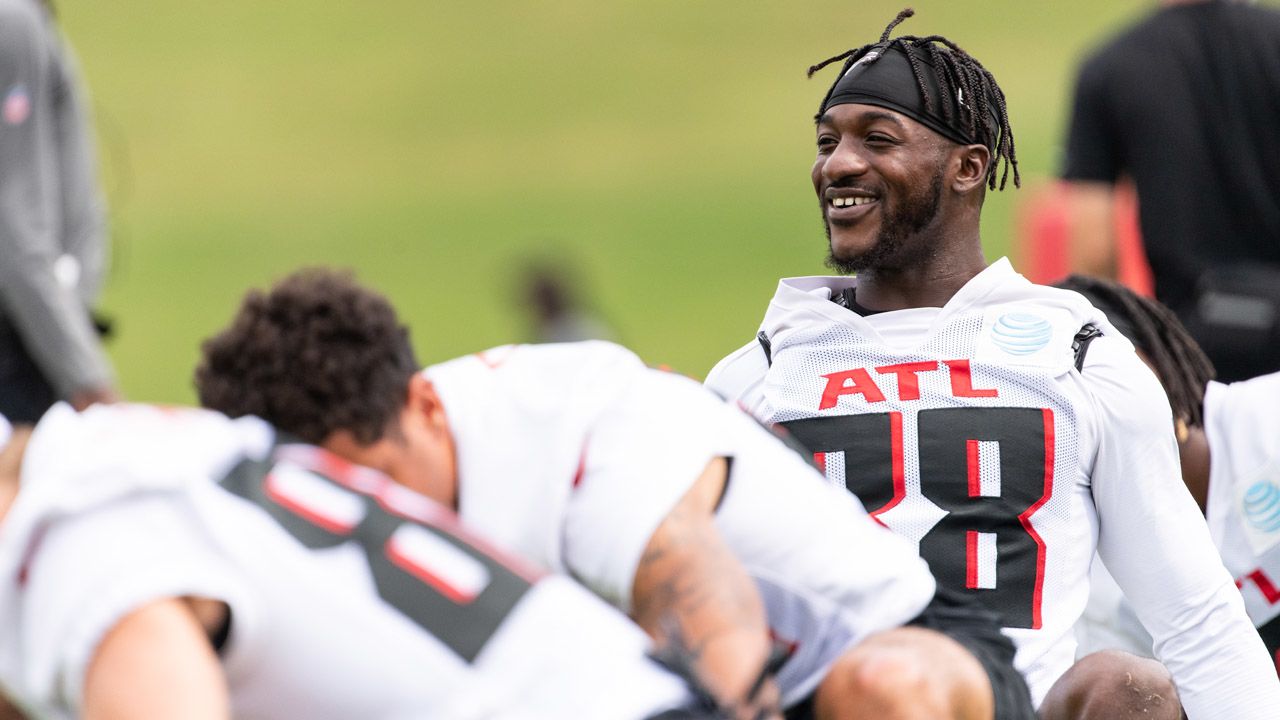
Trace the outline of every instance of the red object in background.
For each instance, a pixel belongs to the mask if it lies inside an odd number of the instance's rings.
[[[1020,272],[1035,283],[1051,284],[1065,278],[1071,271],[1069,257],[1071,221],[1067,185],[1057,182],[1034,190],[1019,209],[1018,229],[1014,249]],[[1118,281],[1146,297],[1153,296],[1153,280],[1143,247],[1139,225],[1136,193],[1131,183],[1121,183],[1116,186],[1113,206]]]

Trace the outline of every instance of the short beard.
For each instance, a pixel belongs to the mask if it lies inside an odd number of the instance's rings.
[[[905,196],[900,204],[884,208],[882,224],[876,239],[871,247],[858,255],[847,257],[837,257],[831,242],[831,229],[824,212],[823,224],[827,239],[828,252],[825,265],[840,274],[849,275],[884,266],[890,260],[898,256],[911,237],[922,231],[932,223],[939,211],[943,180],[943,169],[939,166],[927,187],[916,194]]]

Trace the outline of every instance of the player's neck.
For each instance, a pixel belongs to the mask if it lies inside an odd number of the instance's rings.
[[[895,268],[879,267],[866,270],[858,274],[857,302],[865,307],[879,312],[922,307],[942,307],[970,280],[988,267],[979,242],[970,242],[962,245],[952,244],[924,257],[914,259],[909,266]]]

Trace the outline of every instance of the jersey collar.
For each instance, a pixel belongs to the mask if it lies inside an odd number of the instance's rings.
[[[807,276],[781,279],[765,316],[762,327],[769,337],[811,321],[814,314],[830,322],[847,325],[862,333],[885,341],[876,326],[895,323],[904,318],[926,312],[935,315],[932,327],[978,302],[1010,279],[1020,278],[1007,258],[1002,257],[969,280],[942,308],[913,308],[882,312],[868,319],[830,300],[836,293],[857,286],[857,277],[839,276]]]

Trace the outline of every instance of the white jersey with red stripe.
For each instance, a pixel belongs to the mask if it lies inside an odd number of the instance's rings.
[[[943,308],[918,308],[860,316],[830,299],[857,282],[852,277],[782,279],[762,325],[762,338],[721,361],[708,377],[708,385],[751,408],[762,421],[780,423],[824,460],[830,483],[857,493],[875,518],[916,544],[941,584],[970,594],[1001,615],[1036,704],[1074,660],[1073,625],[1086,605],[1091,561],[1096,547],[1156,638],[1156,653],[1170,668],[1192,718],[1272,717],[1280,690],[1194,503],[1181,483],[1168,401],[1154,376],[1100,313],[1076,293],[1030,284],[1001,259],[972,279]],[[1082,372],[1075,367],[1074,337],[1088,323],[1104,332],[1088,348]]]
[[[1208,383],[1204,403],[1205,430],[1210,452],[1209,490],[1206,511],[1210,533],[1245,602],[1246,610],[1280,669],[1280,443],[1280,372],[1228,385],[1215,382]],[[1151,640],[1133,615],[1132,608],[1106,572],[1097,568],[1087,610],[1076,631],[1083,649],[1113,648],[1151,656]]]
[[[647,657],[648,639],[634,624],[564,577],[538,577],[503,558],[461,529],[452,513],[375,473],[346,464],[310,446],[278,442],[272,428],[253,418],[232,421],[214,413],[136,405],[95,407],[81,415],[59,404],[38,425],[24,462],[20,493],[0,530],[0,686],[34,717],[70,718],[80,715],[85,672],[100,639],[126,615],[149,602],[169,597],[198,596],[225,601],[233,618],[222,656],[234,716],[261,718],[642,718],[688,701],[686,686]]]
[[[1210,449],[1210,481],[1206,512],[1208,524],[1226,566],[1241,590],[1248,613],[1280,666],[1280,441],[1280,372],[1232,384],[1209,383],[1204,402],[1205,427]]]
[[[729,483],[716,515],[718,529],[760,587],[771,627],[795,652],[777,677],[786,705],[800,700],[817,684],[837,655],[870,633],[895,627],[917,616],[934,594],[934,581],[911,545],[870,521],[856,499],[827,485],[809,463],[749,416],[686,378],[648,368],[631,352],[603,341],[570,344],[502,347],[428,368],[425,373],[439,392],[457,447],[459,512],[464,522],[549,569],[570,574],[621,609],[629,608],[635,571],[651,535],[714,457],[730,457]]]

